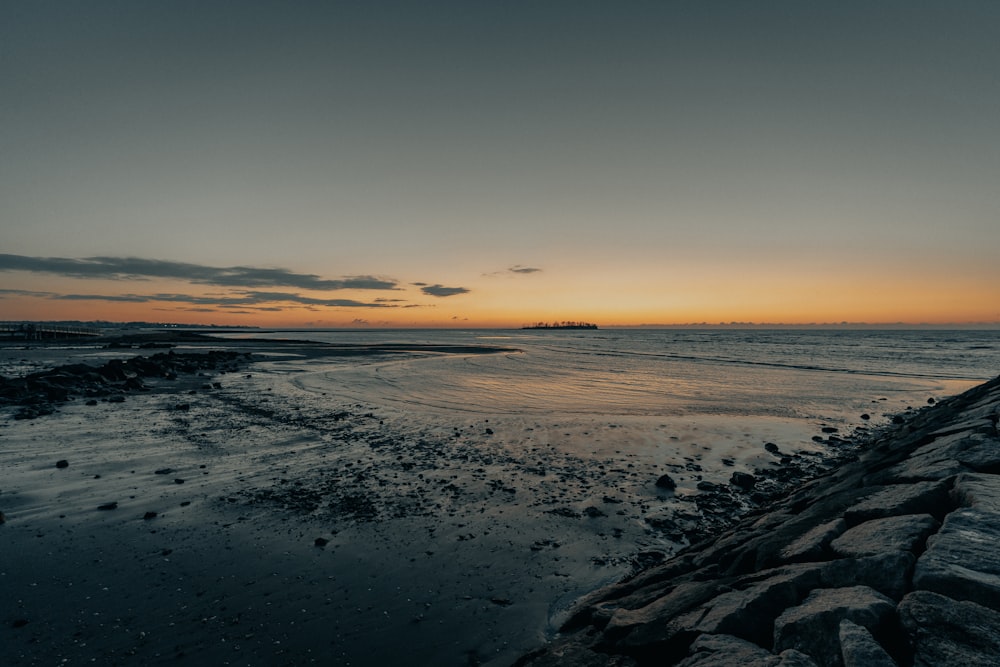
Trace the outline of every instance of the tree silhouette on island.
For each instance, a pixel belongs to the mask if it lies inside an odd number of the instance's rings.
[[[568,321],[550,323],[540,322],[523,326],[521,330],[550,329],[558,329],[562,330],[569,329],[581,329],[594,330],[599,329],[597,325],[593,323]]]

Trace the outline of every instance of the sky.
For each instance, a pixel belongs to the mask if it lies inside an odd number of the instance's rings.
[[[606,326],[713,322],[820,323],[1000,323],[1000,2],[634,1],[284,2],[0,0],[0,320],[103,320],[316,327],[515,326],[538,321],[582,320]]]

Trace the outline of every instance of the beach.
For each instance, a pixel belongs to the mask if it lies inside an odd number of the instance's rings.
[[[201,664],[507,664],[552,638],[579,597],[663,561],[808,479],[854,456],[861,439],[843,424],[745,414],[734,431],[731,415],[574,414],[447,411],[421,417],[399,400],[379,402],[331,394],[331,379],[353,374],[361,362],[383,369],[446,358],[476,361],[520,352],[508,344],[465,346],[432,344],[335,346],[284,340],[185,339],[160,341],[170,350],[73,345],[3,349],[5,368],[27,373],[75,362],[96,366],[131,356],[232,354],[213,369],[142,379],[143,388],[121,392],[122,400],[73,398],[34,418],[13,419],[18,407],[7,405],[0,427],[2,539],[0,574],[6,592],[0,613],[4,664],[154,664],[183,661]]]

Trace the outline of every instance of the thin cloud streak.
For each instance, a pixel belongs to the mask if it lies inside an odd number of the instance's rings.
[[[68,294],[36,293],[32,295],[54,300],[71,301],[94,301],[140,303],[173,303],[203,306],[213,306],[219,308],[248,307],[271,303],[285,303],[309,306],[363,308],[393,308],[400,307],[390,303],[366,302],[349,299],[319,299],[292,293],[252,291],[238,293],[238,296],[196,296],[192,295],[163,293],[147,295],[130,294],[114,295],[90,294]]]
[[[438,297],[446,297],[469,293],[469,289],[462,287],[446,287],[439,284],[425,286],[420,290],[426,295]]]
[[[125,280],[146,280],[154,278],[180,279],[194,284],[233,287],[293,287],[302,289],[331,291],[351,289],[364,290],[398,290],[398,281],[370,276],[350,276],[337,279],[325,279],[313,274],[296,273],[289,270],[239,266],[231,267],[214,267],[190,263],[127,257],[53,258],[0,254],[0,271],[21,271],[53,274],[71,278]]]

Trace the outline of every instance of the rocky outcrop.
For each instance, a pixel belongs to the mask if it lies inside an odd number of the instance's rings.
[[[249,354],[230,351],[210,351],[205,353],[160,353],[148,357],[138,356],[125,360],[112,360],[99,367],[82,364],[66,365],[17,378],[0,377],[0,405],[9,404],[21,406],[14,415],[14,419],[29,419],[53,413],[56,405],[78,397],[99,398],[110,401],[120,400],[124,393],[147,390],[144,380],[156,378],[175,379],[182,374],[192,374],[204,371],[213,372],[227,372],[237,370],[248,361]]]
[[[823,667],[938,665],[995,665],[1000,651],[1000,474],[1000,383],[1000,378],[894,421],[896,425],[874,437],[853,462],[802,486],[769,509],[747,517],[729,531],[687,549],[672,560],[589,595],[572,611],[553,643],[519,659],[517,665],[682,665],[686,667],[808,665]]]

